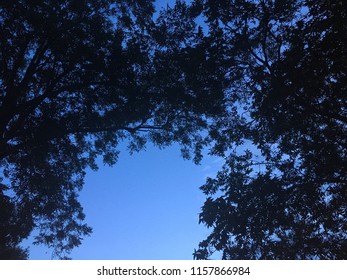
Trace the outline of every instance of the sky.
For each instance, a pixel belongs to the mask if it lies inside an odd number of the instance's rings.
[[[208,236],[209,230],[202,225],[198,223],[200,210],[206,198],[199,188],[204,182],[207,176],[213,176],[222,164],[218,158],[214,158],[207,156],[199,166],[181,157],[178,145],[174,145],[162,150],[149,144],[146,150],[130,155],[124,142],[121,146],[121,153],[117,164],[111,167],[101,165],[97,172],[87,171],[84,188],[80,194],[80,200],[86,215],[86,221],[93,229],[93,233],[84,239],[79,247],[73,250],[70,258],[82,260],[86,259],[143,260],[191,260],[194,248],[198,249],[198,243]],[[52,259],[52,250],[42,246],[30,246],[30,259]]]

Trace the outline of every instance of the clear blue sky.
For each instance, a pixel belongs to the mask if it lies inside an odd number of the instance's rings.
[[[74,259],[164,259],[192,259],[193,251],[209,232],[204,226],[198,224],[198,215],[203,204],[205,197],[198,187],[205,182],[206,176],[211,176],[219,169],[221,162],[215,158],[206,157],[201,165],[196,165],[190,161],[183,160],[177,145],[161,150],[151,145],[144,151],[130,155],[122,144],[122,149],[118,163],[112,168],[101,165],[99,171],[95,172],[91,171],[87,173],[85,186],[80,196],[80,200],[85,209],[87,223],[93,227],[93,233],[83,241],[82,245],[74,250],[70,256]],[[50,259],[52,251],[44,247],[36,246],[30,246],[30,259]]]

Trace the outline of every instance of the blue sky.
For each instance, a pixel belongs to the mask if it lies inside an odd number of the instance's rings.
[[[218,158],[205,157],[201,165],[196,165],[191,161],[183,160],[177,145],[161,150],[149,144],[146,150],[130,155],[126,149],[124,144],[120,146],[121,152],[118,163],[112,167],[101,165],[97,172],[88,171],[85,182],[85,186],[80,195],[80,200],[85,210],[87,223],[93,228],[93,233],[83,241],[81,246],[75,249],[70,256],[74,259],[137,259],[141,260],[150,259],[166,260],[173,259],[187,260],[192,259],[192,253],[199,243],[207,236],[209,231],[202,225],[198,225],[198,215],[205,199],[199,188],[205,181],[206,176],[212,176],[222,164]],[[30,259],[51,259],[52,250],[39,246],[30,246]]]

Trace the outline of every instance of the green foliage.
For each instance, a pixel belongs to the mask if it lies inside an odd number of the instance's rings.
[[[347,212],[347,176],[347,145],[346,60],[347,8],[343,1],[229,1],[197,1],[208,24],[208,37],[222,47],[219,51],[219,56],[223,56],[223,63],[229,67],[230,87],[226,89],[229,112],[213,124],[210,137],[215,143],[210,153],[225,157],[225,165],[215,179],[210,179],[201,188],[208,197],[200,215],[200,222],[212,228],[211,234],[202,242],[194,254],[195,258],[207,259],[216,251],[220,251],[225,259],[347,259]],[[240,151],[245,143],[253,151],[243,155]]]

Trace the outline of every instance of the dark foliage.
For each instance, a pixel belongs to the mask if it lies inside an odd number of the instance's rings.
[[[220,1],[196,0],[190,5],[178,0],[175,6],[164,11],[153,21],[153,1],[70,0],[60,1],[35,1],[19,0],[0,3],[0,159],[1,177],[0,258],[27,258],[27,251],[19,245],[33,230],[37,230],[36,242],[53,248],[57,257],[64,258],[92,229],[84,223],[83,209],[78,200],[86,168],[97,169],[96,158],[102,156],[104,163],[113,165],[118,159],[117,143],[126,139],[131,151],[141,150],[148,140],[161,147],[177,142],[181,144],[183,156],[199,161],[203,146],[212,143],[210,153],[225,158],[225,165],[214,179],[209,179],[201,189],[208,196],[199,220],[213,230],[194,253],[196,259],[207,259],[216,251],[220,251],[225,259],[345,259],[347,250],[347,188],[346,136],[347,132],[346,84],[347,66],[347,7],[343,1],[274,1],[226,0]],[[196,19],[205,18],[204,26],[197,26]]]
[[[165,146],[173,141],[181,143],[184,156],[189,157],[189,151],[194,150],[196,162],[201,157],[200,152],[204,142],[198,131],[206,128],[207,120],[223,110],[223,92],[219,82],[224,79],[216,65],[208,65],[197,28],[185,4],[181,3],[154,21],[152,1],[70,0],[55,1],[45,0],[19,0],[15,1],[2,1],[0,5],[0,139],[1,196],[0,256],[7,259],[9,249],[16,254],[21,241],[35,229],[38,233],[34,242],[52,247],[56,257],[65,258],[72,249],[80,244],[83,237],[91,233],[91,228],[85,224],[83,210],[78,200],[78,193],[82,187],[86,167],[97,169],[96,158],[101,155],[105,164],[114,164],[118,158],[117,143],[128,138],[130,151],[141,150],[148,139],[159,146]],[[17,258],[25,258],[25,250]],[[182,19],[176,15],[187,13]]]
[[[21,208],[15,208],[9,197],[3,193],[6,189],[5,185],[0,184],[0,203],[1,207],[0,218],[0,259],[14,260],[17,259],[27,259],[28,253],[26,249],[21,248],[18,244],[24,238],[30,233],[32,224],[28,223],[22,223],[22,220],[30,219],[30,217],[27,217],[25,209]]]
[[[198,259],[210,258],[218,250],[224,259],[347,259],[347,98],[347,7],[345,1],[225,1],[195,1],[195,5],[205,16],[209,32],[206,36],[215,42],[215,46],[211,46],[229,69],[228,78],[232,86],[225,90],[229,113],[213,124],[209,137],[216,143],[210,153],[225,157],[225,165],[214,179],[209,179],[201,188],[208,197],[202,209],[200,221],[212,229],[211,234],[199,246],[193,256]],[[248,147],[247,152],[242,152],[242,147]]]

